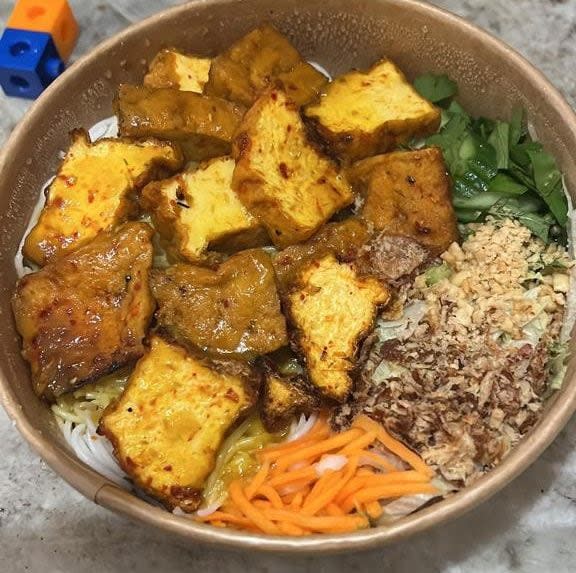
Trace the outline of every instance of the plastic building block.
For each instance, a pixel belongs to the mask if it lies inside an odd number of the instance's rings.
[[[0,39],[0,84],[7,95],[30,99],[34,99],[57,77],[64,71],[64,64],[59,55],[49,34],[40,32],[6,29]]]
[[[67,0],[19,0],[16,5],[7,23],[7,28],[49,33],[50,34],[62,60],[67,61],[76,43],[79,31],[78,26]]]

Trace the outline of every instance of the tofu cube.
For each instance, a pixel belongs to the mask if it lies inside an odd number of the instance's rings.
[[[339,77],[327,86],[318,103],[313,103],[305,109],[305,114],[320,135],[327,143],[335,154],[344,161],[351,162],[385,152],[415,136],[424,136],[435,132],[440,124],[440,111],[417,93],[399,69],[390,60],[382,60],[367,71],[353,71]]]
[[[138,208],[136,193],[147,183],[156,177],[166,176],[181,167],[183,160],[180,150],[168,143],[155,140],[135,141],[127,139],[103,139],[91,144],[87,134],[80,130],[72,133],[72,143],[56,176],[47,191],[46,202],[38,221],[25,240],[23,252],[26,259],[41,266],[90,241],[101,232],[109,229],[137,214]]]
[[[150,64],[148,72],[144,77],[143,86],[151,88],[172,88],[201,94],[207,81],[212,59],[184,54],[173,48],[161,50],[154,58]]]
[[[226,433],[242,414],[255,403],[256,393],[249,375],[236,368],[230,374],[221,365],[217,368],[206,360],[193,356],[181,347],[153,335],[149,351],[137,364],[120,399],[109,406],[101,419],[99,431],[112,442],[117,459],[124,470],[142,490],[159,500],[170,510],[178,508],[188,513],[196,510],[202,501],[202,487],[214,467],[218,451]]]
[[[233,177],[233,187],[241,201],[248,209],[266,228],[274,244],[281,248],[308,239],[335,213],[352,202],[354,198],[351,188],[334,163],[322,154],[307,140],[306,131],[297,109],[282,90],[272,89],[263,93],[246,115],[239,127],[232,151],[237,162]]]
[[[156,228],[162,236],[169,255],[195,263],[204,260],[208,249],[223,250],[229,252],[267,244],[268,236],[264,229],[239,200],[232,188],[232,179],[235,163],[231,157],[222,157],[190,169],[170,179],[151,183],[144,188],[141,201],[143,208],[151,214]]]
[[[325,397],[341,403],[346,400],[353,388],[353,381],[350,374],[355,365],[355,360],[359,344],[371,329],[379,307],[386,304],[390,298],[390,292],[384,284],[371,277],[358,276],[352,264],[338,262],[334,255],[330,254],[309,264],[301,273],[298,286],[287,296],[289,316],[296,330],[297,345],[305,360],[310,380]]]
[[[425,247],[436,257],[458,239],[458,232],[456,216],[452,204],[451,183],[441,150],[437,148],[425,148],[414,151],[398,152],[382,155],[359,162],[350,168],[347,173],[349,179],[355,188],[365,199],[358,215],[373,226],[375,230],[412,238]]]

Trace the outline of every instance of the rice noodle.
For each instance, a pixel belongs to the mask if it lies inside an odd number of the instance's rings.
[[[296,440],[302,437],[308,433],[316,423],[318,416],[313,413],[308,418],[302,413],[297,423],[293,422],[291,426],[289,434],[285,442],[291,442]]]

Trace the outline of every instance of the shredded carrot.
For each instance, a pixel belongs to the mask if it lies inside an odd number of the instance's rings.
[[[386,448],[406,462],[416,470],[430,477],[434,475],[433,470],[427,466],[419,456],[400,442],[388,434],[384,427],[373,420],[364,415],[360,415],[354,422],[353,427],[362,429],[366,432],[374,431],[378,439]]]
[[[260,452],[261,466],[254,476],[244,482],[236,479],[229,487],[229,498],[219,511],[196,519],[221,527],[232,527],[274,535],[302,536],[314,533],[341,533],[369,527],[369,520],[376,520],[383,514],[382,501],[419,493],[438,493],[431,483],[432,471],[417,454],[389,435],[383,427],[365,416],[359,416],[350,430],[340,433],[332,433],[325,418],[320,418],[306,435],[290,443],[269,445]],[[327,453],[346,457],[346,464],[338,469],[319,470],[317,465]],[[391,461],[369,449],[383,446],[392,457]],[[414,469],[402,469],[404,463]],[[367,459],[371,467],[366,468]]]

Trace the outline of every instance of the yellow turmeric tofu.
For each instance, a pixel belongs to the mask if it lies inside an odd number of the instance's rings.
[[[36,394],[50,401],[64,393],[72,391],[140,358],[145,350],[143,343],[155,306],[148,283],[148,274],[152,266],[153,252],[152,239],[153,229],[143,222],[127,222],[114,231],[102,232],[93,240],[33,273],[24,276],[18,282],[11,302],[17,329],[22,337],[22,354],[31,366],[33,384]]]
[[[424,136],[435,132],[440,124],[440,111],[417,93],[399,69],[390,60],[382,60],[366,72],[360,71],[353,71],[339,77],[329,84],[318,103],[313,103],[305,109],[305,116],[309,118],[319,134],[328,144],[336,155],[346,161],[354,161],[387,151],[415,136]]]
[[[354,198],[351,188],[334,163],[324,156],[308,142],[304,125],[297,109],[287,98],[282,90],[273,89],[265,91],[243,119],[233,146],[234,156],[237,162],[233,177],[233,187],[241,201],[248,209],[266,228],[274,244],[281,248],[308,239],[335,213],[352,202]]]
[[[414,151],[398,152],[382,155],[359,162],[350,168],[347,173],[349,179],[365,200],[358,215],[373,226],[375,230],[391,234],[408,236],[427,248],[434,255],[438,255],[447,249],[452,242],[458,240],[457,220],[452,204],[451,183],[440,148],[425,148]]]
[[[382,283],[371,277],[362,277],[357,274],[352,264],[341,263],[331,254],[309,264],[300,275],[298,287],[288,295],[288,308],[291,321],[296,330],[297,343],[305,360],[310,380],[323,395],[338,402],[344,402],[353,388],[353,382],[349,372],[354,368],[358,345],[371,329],[379,306],[387,304],[391,293]]]
[[[313,260],[330,253],[334,254],[338,260],[348,261],[353,260],[360,249],[370,238],[370,232],[366,223],[358,218],[354,217],[349,217],[342,221],[328,223],[321,228],[319,232],[306,242],[289,246],[281,251],[273,258],[273,262],[280,290],[284,291],[288,289],[297,278],[302,268]]]
[[[271,25],[267,24],[254,30],[236,42],[226,51],[214,59],[210,68],[209,79],[205,87],[205,93],[241,103],[246,106],[251,106],[263,90],[277,85],[285,90],[292,101],[299,105],[303,105],[315,99],[327,82],[327,78],[304,60],[289,40]]]
[[[137,364],[121,397],[105,411],[98,430],[112,442],[116,456],[124,470],[142,490],[161,501],[169,509],[179,508],[186,512],[196,511],[202,500],[202,487],[214,467],[217,453],[225,435],[246,409],[254,405],[256,395],[249,376],[238,371],[232,374],[188,353],[182,348],[153,335],[149,351]]]
[[[86,132],[80,130],[72,132],[72,142],[58,173],[47,190],[46,202],[37,223],[26,238],[23,250],[26,259],[41,266],[93,239],[101,231],[107,230],[137,214],[138,208],[136,193],[153,178],[166,176],[180,168],[183,161],[180,151],[169,143],[156,140],[134,141],[126,139],[103,139],[91,144]]]
[[[168,48],[160,51],[154,58],[150,64],[148,72],[145,76],[143,82],[144,86],[152,88],[174,88],[183,91],[202,93],[208,77],[212,59],[184,54],[173,48]]]
[[[262,419],[265,426],[269,431],[275,431],[280,429],[288,423],[295,415],[312,412],[319,407],[319,399],[306,386],[301,377],[285,377],[270,371],[265,376],[262,407]]]
[[[178,142],[188,160],[199,161],[229,154],[233,136],[245,111],[241,106],[216,97],[206,96],[188,91],[182,91],[172,88],[153,88],[125,84],[120,86],[114,105],[119,124],[119,132],[122,136],[137,137],[153,137]]]
[[[281,311],[273,267],[268,254],[263,249],[253,249],[240,252],[230,257],[216,269],[182,263],[175,264],[166,269],[153,271],[151,278],[152,291],[158,304],[156,315],[158,326],[182,343],[216,356],[232,356],[246,360],[275,351],[288,343],[285,319]]]
[[[151,214],[155,227],[161,234],[164,240],[166,249],[173,258],[197,262],[205,259],[207,249],[223,250],[228,252],[266,244],[268,237],[266,231],[242,204],[232,189],[232,179],[235,163],[231,157],[222,157],[190,169],[170,179],[151,183],[143,189],[141,201],[143,208]]]

